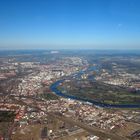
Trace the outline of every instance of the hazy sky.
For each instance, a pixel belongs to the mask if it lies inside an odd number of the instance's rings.
[[[49,48],[56,49],[66,49],[73,48],[77,49],[81,48],[83,49],[87,48],[100,49],[140,49],[140,0],[0,0],[0,49],[45,49]]]

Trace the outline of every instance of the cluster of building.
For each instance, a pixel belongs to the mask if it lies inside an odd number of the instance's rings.
[[[81,67],[82,59],[81,59],[77,57],[72,58],[68,57],[61,60],[61,62],[59,59],[59,63],[56,63],[56,65],[52,64],[44,65],[39,65],[38,70],[39,68],[39,72],[35,71],[34,73],[29,74],[23,78],[21,78],[21,81],[18,87],[18,88],[20,95],[34,95],[38,93],[39,93],[39,89],[41,89],[43,84],[48,85],[49,85],[57,79],[58,79],[63,76],[67,76],[73,74],[71,73],[75,73],[78,69],[75,65],[79,65],[79,69]],[[32,63],[26,62],[30,67]]]
[[[108,113],[107,111],[100,109],[95,108],[90,106],[84,105],[86,106],[81,107],[81,109],[77,111],[76,115],[78,118],[78,119],[87,124],[91,126],[94,126],[99,127],[103,129],[106,129],[111,130],[116,128],[117,126],[117,128],[122,127],[125,125],[125,121],[124,117],[119,114],[115,113]]]
[[[59,109],[60,114],[61,112],[64,116],[72,118],[76,118],[76,120],[78,120],[86,124],[87,125],[91,126],[95,126],[103,129],[107,129],[109,130],[117,128],[122,127],[125,125],[125,119],[119,112],[113,113],[115,112],[110,113],[105,110],[101,108],[86,104],[87,103],[78,102],[80,101],[75,101],[67,99],[63,99],[60,101],[51,102],[47,109],[47,110],[53,112],[51,111],[58,112]]]
[[[4,72],[0,73],[0,80],[5,80],[9,78],[15,77],[16,75],[17,74],[13,71],[9,71],[11,72]]]
[[[4,64],[5,66],[0,71],[0,80],[4,78],[5,79],[8,77],[16,76],[17,73],[24,72],[25,69],[28,69],[29,73],[20,78],[20,82],[18,86],[18,92],[13,93],[14,96],[23,95],[24,96],[18,99],[23,101],[28,104],[28,103],[36,106],[37,108],[27,106],[18,104],[8,103],[10,104],[4,103],[0,103],[0,110],[15,111],[16,115],[14,121],[18,124],[15,129],[14,133],[19,126],[21,129],[26,126],[38,123],[48,123],[49,113],[59,113],[63,116],[69,118],[74,118],[74,120],[85,124],[91,127],[95,127],[110,131],[114,129],[118,129],[126,126],[126,120],[130,120],[135,116],[131,116],[126,113],[125,115],[121,111],[109,112],[105,109],[98,107],[92,105],[85,102],[77,101],[69,99],[60,98],[57,100],[47,100],[39,101],[28,97],[41,93],[44,85],[49,87],[55,80],[61,78],[64,76],[68,76],[84,68],[83,66],[83,62],[84,66],[88,63],[79,57],[64,57],[63,59],[57,60],[55,64],[44,64],[29,62],[16,63]],[[117,73],[113,74],[108,72],[107,70],[103,69],[101,74],[95,77],[97,81],[98,80],[108,84],[135,87],[139,90],[140,89],[139,84],[135,82],[135,85],[133,81],[140,80],[140,75],[137,76],[133,74],[128,74],[128,73],[118,69],[115,66],[115,70]],[[80,130],[80,128],[74,128],[72,131],[68,129],[60,131],[60,130],[54,132],[54,135],[51,131],[52,138],[55,135],[56,138],[61,136],[68,135],[72,133]],[[89,135],[86,140],[97,140],[100,138],[96,136]],[[82,74],[81,77],[83,79],[87,79],[89,75],[87,74]],[[88,82],[83,84],[83,86],[91,86]],[[57,53],[56,51],[51,53]],[[79,85],[81,86],[80,80]],[[23,97],[26,96],[26,98]]]
[[[15,134],[16,130],[23,129],[27,126],[33,125],[36,124],[47,124],[52,122],[49,122],[49,113],[56,113],[63,114],[61,115],[70,119],[72,118],[76,121],[83,123],[88,126],[91,126],[111,131],[112,130],[116,129],[125,128],[126,122],[126,120],[131,120],[134,116],[134,115],[138,115],[140,112],[136,112],[134,111],[131,113],[132,115],[130,115],[129,111],[124,112],[120,111],[116,111],[108,112],[108,110],[94,106],[85,102],[76,101],[62,98],[58,100],[42,101],[36,101],[36,108],[28,106],[22,105],[9,104],[5,104],[5,107],[1,103],[1,109],[3,106],[5,110],[8,106],[9,107],[8,111],[12,110],[16,111],[15,121],[18,125],[13,129],[13,135]],[[73,133],[77,133],[82,130],[78,127],[76,128],[70,127],[64,127],[62,130],[60,129],[54,131],[50,130],[51,132],[49,136],[52,138],[58,138],[64,136],[70,135]],[[92,135],[88,135],[87,138],[89,140],[97,140],[100,138]],[[32,100],[33,103],[29,103],[34,105],[34,101]],[[30,100],[32,99],[27,99]],[[41,109],[36,109],[39,108]],[[28,100],[27,103],[28,104]]]
[[[140,74],[137,75],[137,74],[128,73],[124,68],[119,68],[115,67],[112,71],[114,72],[110,72],[106,69],[102,69],[102,71],[100,75],[96,76],[96,80],[101,81],[107,84],[121,86],[126,87],[133,88],[137,90],[140,90]]]
[[[94,106],[85,102],[78,101],[67,99],[62,98],[58,100],[42,101],[43,102],[36,101],[36,107],[41,109],[37,109],[32,107],[23,107],[24,111],[19,113],[21,114],[19,118],[18,123],[20,127],[20,129],[22,129],[26,126],[32,125],[35,124],[41,124],[39,123],[45,124],[52,123],[50,122],[49,121],[49,114],[51,113],[56,114],[60,114],[65,117],[70,119],[72,118],[76,121],[86,125],[92,127],[100,128],[109,131],[116,130],[122,128],[126,128],[127,124],[126,120],[129,121],[137,114],[137,116],[139,112],[134,112],[136,111],[131,112],[131,116],[129,111],[124,112],[117,110],[119,111],[112,111],[112,112],[102,108]],[[63,127],[63,129],[59,129],[54,131],[50,130],[48,131],[52,131],[50,135],[48,135],[52,138],[58,138],[64,136],[66,136],[73,133],[77,133],[82,130],[78,127],[79,128],[67,127]],[[87,139],[92,140],[97,140],[100,138],[99,137],[91,135],[87,135]]]
[[[111,113],[102,108],[97,107],[78,101],[76,101],[68,99],[63,99],[63,98],[60,100],[53,100],[47,101],[43,103],[39,102],[36,104],[38,108],[40,108],[42,111],[37,112],[31,108],[29,110],[29,107],[27,112],[30,112],[30,117],[26,112],[24,118],[29,118],[34,116],[34,120],[35,118],[37,119],[42,117],[45,113],[42,112],[53,112],[55,113],[58,112],[65,116],[66,117],[70,118],[74,118],[79,121],[85,123],[86,125],[99,127],[99,128],[111,130],[116,128],[123,127],[125,124],[125,118],[119,111],[114,113],[114,112]]]
[[[6,62],[6,58],[5,58],[0,65],[0,81],[2,80],[6,80],[6,79],[15,77],[19,74],[23,74],[26,70],[26,73],[30,73],[34,71],[32,70],[35,69],[39,66],[39,62],[15,62],[14,59],[10,60],[12,59],[8,59]]]
[[[0,103],[0,111],[9,111],[18,112],[18,110],[22,107],[20,105],[12,103]]]

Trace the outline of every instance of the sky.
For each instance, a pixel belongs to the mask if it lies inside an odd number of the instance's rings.
[[[0,0],[0,49],[2,50],[6,49],[10,50],[15,49],[97,49],[101,50],[106,49],[140,49],[140,0]]]

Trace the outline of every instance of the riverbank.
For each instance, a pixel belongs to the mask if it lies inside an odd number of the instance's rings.
[[[88,102],[92,104],[100,107],[109,108],[140,108],[140,104],[110,104],[98,102],[94,100],[90,99],[86,99],[71,95],[67,95],[61,92],[58,88],[58,86],[64,82],[66,80],[61,79],[63,80],[59,80],[53,83],[50,87],[50,88],[53,92],[59,96],[70,99],[75,100],[83,101],[84,102]],[[86,72],[93,71],[93,70],[98,71],[97,67],[93,66],[95,67],[91,67],[89,68],[85,71],[81,71],[75,74],[75,76],[79,76],[77,77],[82,76],[80,75]]]

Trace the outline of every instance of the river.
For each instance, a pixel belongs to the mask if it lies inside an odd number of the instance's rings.
[[[51,90],[56,94],[62,97],[74,100],[82,101],[92,103],[92,104],[100,107],[111,108],[140,108],[140,104],[110,104],[98,102],[94,100],[90,99],[86,99],[71,95],[66,95],[60,91],[57,87],[66,80],[63,79],[61,80],[59,80],[53,83],[50,87]],[[93,70],[97,72],[99,69],[95,66],[91,67],[90,66],[87,70],[83,71],[82,70],[77,73],[76,73],[70,76],[80,77],[83,73],[85,73],[90,71],[94,71]]]

